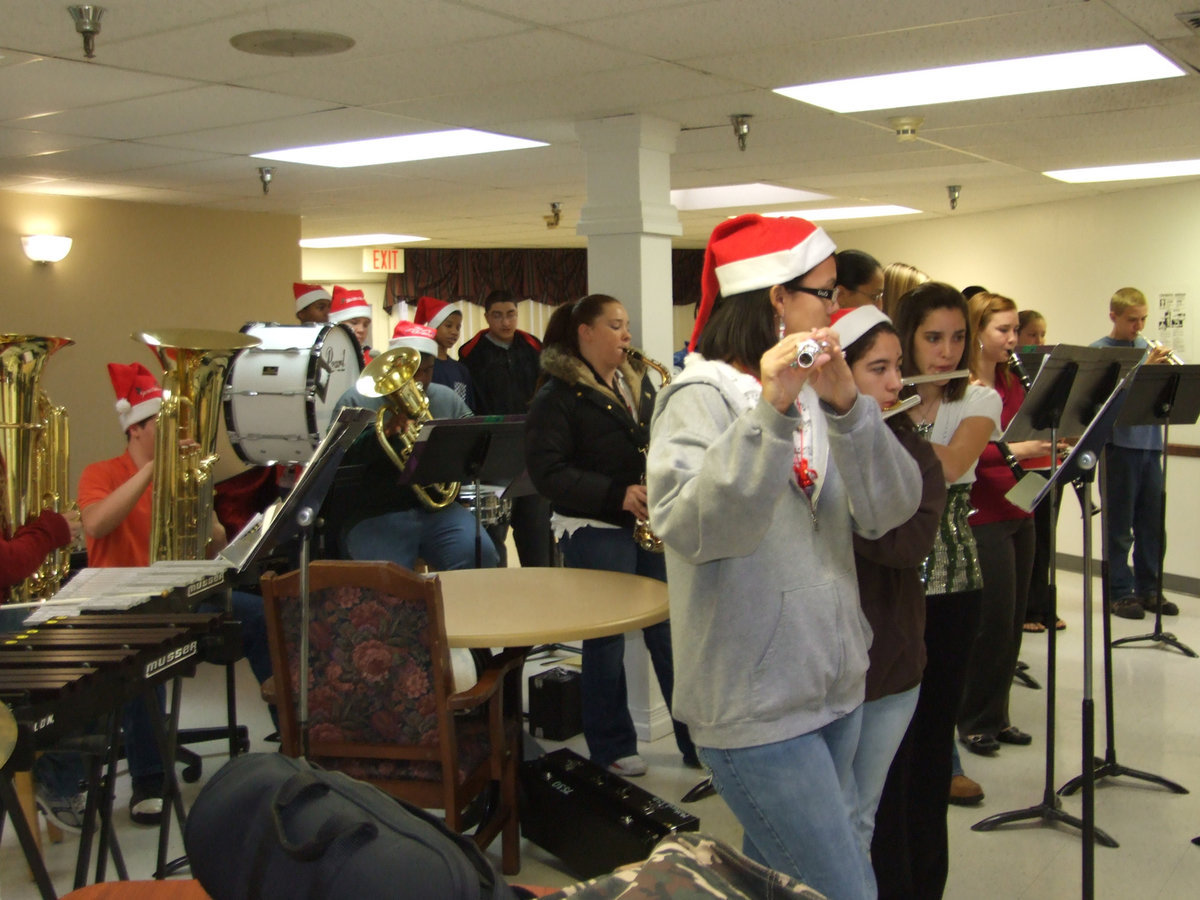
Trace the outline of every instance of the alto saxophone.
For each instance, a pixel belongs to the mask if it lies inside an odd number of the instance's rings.
[[[633,537],[636,543],[641,549],[654,553],[664,553],[663,541],[652,531],[648,519],[639,519],[635,523]],[[660,375],[662,387],[669,384],[672,379],[669,370],[660,363],[646,356],[640,351],[629,346],[625,350],[627,357],[631,360],[640,362],[656,371]],[[648,447],[642,447],[643,457],[647,453]],[[645,484],[645,472],[641,482]]]

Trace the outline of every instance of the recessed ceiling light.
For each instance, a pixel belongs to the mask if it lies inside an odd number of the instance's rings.
[[[1089,183],[1193,176],[1200,175],[1200,159],[1094,167],[1049,171],[1042,173],[1050,178],[1069,183]]]
[[[400,234],[375,233],[369,234],[349,235],[303,239],[299,241],[299,245],[304,248],[333,248],[386,245],[402,243],[418,242],[430,240],[426,237]]]
[[[798,203],[829,199],[829,195],[761,183],[750,183],[699,188],[671,190],[671,203],[679,210],[684,211],[740,207],[745,208],[764,205],[784,203]]]
[[[873,205],[869,206],[845,207],[814,209],[805,209],[783,212],[767,212],[761,214],[765,217],[798,217],[813,221],[843,220],[917,214],[922,210],[896,205]]]
[[[497,152],[546,146],[545,142],[536,141],[468,129],[455,129],[446,131],[412,134],[278,150],[252,154],[252,157],[338,168],[386,164]]]
[[[840,113],[906,107],[918,107],[942,103],[1143,81],[1182,76],[1183,70],[1148,45],[1134,45],[944,67],[884,75],[870,76],[779,88],[774,92]]]
[[[355,43],[354,39],[337,33],[312,31],[270,29],[241,33],[231,38],[230,43],[234,48],[243,52],[259,55],[289,57],[311,57],[335,54],[349,50]]]

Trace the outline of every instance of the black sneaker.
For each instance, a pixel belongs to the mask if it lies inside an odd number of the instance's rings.
[[[161,778],[138,779],[134,782],[129,807],[131,820],[136,824],[146,826],[156,826],[161,823],[163,811],[163,786]]]
[[[1112,615],[1131,620],[1140,620],[1145,618],[1145,610],[1142,600],[1135,595],[1130,595],[1113,602],[1110,608]]]
[[[1160,595],[1156,604],[1151,597],[1146,597],[1141,600],[1142,605],[1148,613],[1153,614],[1158,611],[1158,606],[1161,605],[1161,611],[1163,616],[1175,616],[1179,614],[1179,607],[1173,602]]]

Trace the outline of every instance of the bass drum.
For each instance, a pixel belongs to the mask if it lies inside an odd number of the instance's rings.
[[[339,399],[357,380],[364,364],[358,342],[347,325],[287,325],[272,323],[247,323],[240,331],[259,339],[260,345],[241,351],[231,364],[224,392],[225,421],[231,445],[242,460],[255,466],[276,463],[306,463],[328,429]]]

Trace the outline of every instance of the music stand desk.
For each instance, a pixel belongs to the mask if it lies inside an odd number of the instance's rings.
[[[469,648],[524,647],[619,634],[662,622],[668,617],[667,584],[647,577],[607,571],[550,567],[459,570],[440,572],[448,645]]]

